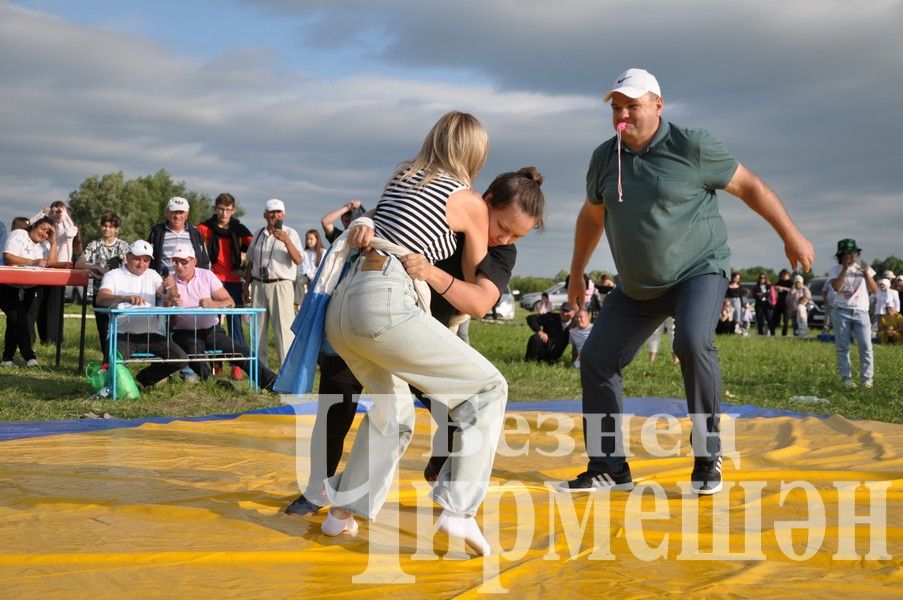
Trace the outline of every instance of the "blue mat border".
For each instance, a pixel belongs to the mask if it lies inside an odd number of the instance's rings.
[[[152,417],[141,419],[98,419],[56,420],[32,422],[0,422],[0,441],[55,435],[137,427],[148,423],[167,424],[176,421],[196,422],[234,419],[246,414],[280,415],[316,413],[316,404],[313,400],[292,404],[286,404],[239,413],[210,415],[195,417]],[[674,398],[638,397],[625,399],[624,412],[640,416],[649,416],[662,413],[680,417],[687,416],[686,400]],[[831,415],[806,413],[782,409],[774,409],[745,405],[722,404],[722,411],[738,418],[771,417],[808,417],[825,418]],[[508,402],[507,411],[534,411],[576,413],[582,413],[581,400],[551,400],[532,402]],[[363,412],[364,408],[359,406],[358,411]]]

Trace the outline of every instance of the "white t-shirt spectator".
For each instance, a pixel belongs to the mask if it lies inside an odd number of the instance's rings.
[[[866,279],[860,264],[854,263],[847,271],[841,290],[837,292],[833,299],[834,307],[868,311],[870,294],[867,288]],[[828,276],[828,284],[839,276],[843,269],[841,265],[837,264],[830,269]],[[874,277],[875,271],[869,266],[868,274]]]
[[[119,296],[141,296],[144,300],[145,304],[138,306],[123,302],[119,304],[116,308],[129,308],[154,307],[156,303],[156,290],[162,285],[162,278],[157,272],[149,269],[140,276],[135,275],[124,266],[108,271],[104,276],[100,285],[100,289],[107,289],[113,294]],[[165,330],[162,316],[141,316],[119,315],[118,320],[118,331],[122,334],[140,334],[155,333],[164,334]]]
[[[10,232],[3,252],[25,259],[46,259],[50,251],[50,247],[49,242],[35,243],[31,238],[28,232],[23,229],[18,229]]]
[[[57,258],[58,262],[73,262],[73,242],[79,230],[73,221],[68,211],[62,213],[60,222],[54,225],[57,237]],[[39,219],[47,215],[43,212],[39,212],[31,217],[30,222],[33,223]]]
[[[302,252],[301,274],[307,276],[309,280],[313,281],[318,268],[317,259],[317,250],[305,248]],[[322,262],[322,257],[319,258]],[[325,250],[323,254],[325,257]]]
[[[270,234],[264,227],[254,238],[246,254],[253,264],[252,271],[252,277],[261,278],[260,267],[267,267],[270,280],[277,279],[293,281],[297,278],[298,269],[291,259],[285,244]],[[284,226],[283,229],[294,246],[299,250],[303,248],[297,231],[290,227]]]
[[[875,314],[879,316],[886,314],[886,304],[892,304],[898,313],[900,310],[900,301],[899,292],[893,289],[881,290],[879,290],[875,295]]]

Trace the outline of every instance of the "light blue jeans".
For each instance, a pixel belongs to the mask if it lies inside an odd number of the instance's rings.
[[[858,346],[860,369],[860,377],[863,382],[874,378],[874,369],[870,319],[867,311],[846,308],[834,307],[832,313],[838,369],[842,380],[847,381],[852,380],[852,370],[850,358],[850,342],[854,337]]]
[[[419,389],[432,400],[447,405],[449,417],[460,426],[458,451],[454,452],[441,470],[431,495],[437,504],[453,512],[474,515],[485,496],[503,421],[508,388],[505,379],[490,362],[418,306],[412,282],[397,259],[389,256],[382,270],[363,271],[361,259],[334,292],[327,311],[325,332],[331,345],[346,362],[373,402],[358,431],[345,471],[325,480],[329,504],[371,519],[375,518],[385,500],[399,461],[412,437],[415,414],[409,384]]]

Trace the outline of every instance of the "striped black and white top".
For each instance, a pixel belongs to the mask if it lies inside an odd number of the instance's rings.
[[[446,214],[446,203],[451,194],[470,187],[448,175],[440,174],[424,186],[419,185],[426,173],[421,171],[402,182],[397,174],[387,187],[378,203],[374,217],[375,235],[425,256],[432,264],[453,254],[456,247],[456,237],[449,227]]]

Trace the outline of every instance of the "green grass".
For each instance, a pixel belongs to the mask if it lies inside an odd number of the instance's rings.
[[[820,413],[837,413],[847,417],[903,422],[903,347],[875,346],[876,388],[844,390],[837,375],[833,344],[791,338],[721,337],[717,338],[725,392],[724,402]],[[83,378],[75,374],[78,356],[78,319],[67,318],[61,368],[53,367],[55,347],[38,346],[36,350],[42,366],[36,369],[0,369],[0,421],[30,421],[77,418],[89,412],[106,413],[118,418],[139,418],[151,416],[192,416],[239,412],[280,404],[276,395],[252,393],[246,383],[236,383],[237,392],[226,392],[210,382],[195,384],[167,383],[145,392],[139,401],[91,399],[92,391]],[[566,362],[550,365],[523,362],[523,352],[530,333],[524,322],[525,313],[519,309],[514,323],[471,323],[471,342],[500,369],[509,382],[511,402],[580,398],[579,372]],[[664,339],[658,361],[650,364],[645,348],[623,374],[626,396],[684,397],[679,366],[673,365]],[[86,360],[100,360],[94,321],[88,321],[86,332]],[[817,396],[829,399],[831,403],[813,405],[789,401],[792,396]],[[854,373],[858,364],[855,348],[853,352]]]

